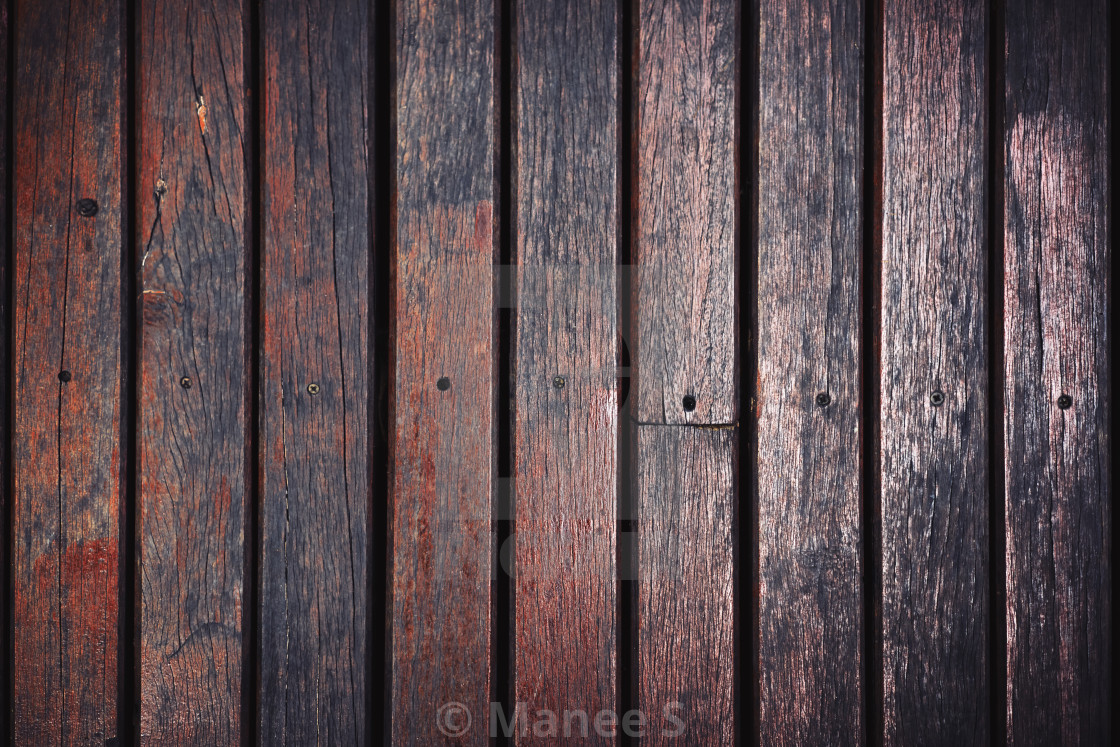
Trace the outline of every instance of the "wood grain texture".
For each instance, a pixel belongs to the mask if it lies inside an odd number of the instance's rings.
[[[16,9],[14,216],[15,255],[13,467],[14,473],[14,688],[15,740],[17,744],[102,744],[117,737],[121,472],[121,366],[122,34],[123,9],[119,3],[20,2]],[[83,199],[97,200],[97,214],[81,216],[76,205]]]
[[[617,507],[616,248],[618,229],[618,23],[616,3],[597,0],[520,4],[514,22],[516,121],[514,151],[517,274],[518,284],[514,347],[515,655],[515,701],[526,703],[527,712],[581,710],[590,714],[586,735],[591,743],[605,742],[591,722],[601,709],[616,709],[616,523]],[[519,736],[520,742],[555,742],[565,737],[562,719],[553,735],[549,723]],[[574,721],[568,736],[584,737],[580,721]]]
[[[9,90],[8,64],[10,45],[10,28],[8,4],[0,5],[0,109],[0,349],[3,353],[4,362],[0,364],[0,744],[11,737],[11,717],[10,674],[12,653],[9,647],[11,636],[9,589],[11,530],[9,511],[11,504],[10,436],[11,378],[10,356],[12,351],[10,340],[12,300],[10,263],[13,259],[10,229],[9,202],[10,195],[8,178],[10,173],[9,154]]]
[[[1072,1],[1012,0],[1006,10],[1004,250],[1004,451],[1007,608],[1007,728],[1009,744],[1083,745],[1110,744],[1111,650],[1111,472],[1109,456],[1109,220],[1110,188],[1108,172],[1109,124],[1108,5],[1101,0]],[[1058,403],[1063,394],[1073,400],[1067,410]]]
[[[986,300],[986,4],[981,2],[937,3],[906,0],[884,4],[883,45],[881,336],[881,442],[882,718],[885,745],[910,744],[918,734],[925,743],[985,743],[990,735],[988,568],[988,422]],[[943,405],[933,405],[933,392],[943,393]]]
[[[760,730],[763,745],[860,744],[863,740],[861,543],[861,299],[863,124],[863,8],[860,2],[764,0],[759,7],[760,43],[757,322],[757,478],[758,482]]]
[[[634,343],[635,418],[644,423],[735,423],[738,419],[736,325],[737,162],[738,4],[729,0],[694,1],[640,0],[638,7],[636,103],[637,108],[634,257],[638,267],[634,292],[637,337]],[[684,397],[693,397],[694,409],[685,408]]]
[[[396,744],[444,742],[441,726],[450,733],[467,729],[457,744],[487,744],[490,695],[491,579],[496,366],[494,333],[495,185],[495,21],[493,4],[401,0],[396,7],[396,186],[394,350],[392,541],[392,738]],[[458,712],[439,709],[446,703],[462,703],[474,717],[470,728]]]
[[[238,745],[241,731],[242,615],[246,481],[247,375],[246,321],[247,173],[244,9],[238,0],[217,0],[193,6],[170,0],[145,0],[138,7],[138,195],[136,235],[141,299],[139,407],[139,507],[141,610],[140,742],[155,745]]]
[[[261,657],[259,731],[262,744],[362,744],[367,732],[368,515],[371,490],[368,393],[370,224],[367,91],[369,63],[368,4],[357,0],[269,0],[261,9],[264,94],[263,153],[263,219],[260,384]]]
[[[735,709],[735,617],[734,606],[737,431],[733,428],[707,429],[639,425],[636,438],[636,488],[638,519],[638,551],[639,709],[648,719],[642,744],[734,744],[736,738]]]

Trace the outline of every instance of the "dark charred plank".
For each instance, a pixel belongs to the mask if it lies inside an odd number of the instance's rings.
[[[218,0],[199,7],[168,0],[144,0],[138,7],[137,118],[138,145],[136,227],[141,303],[139,394],[139,529],[141,545],[141,743],[156,745],[238,745],[241,727],[243,552],[246,485],[247,359],[245,323],[247,220],[244,9],[238,0]]]
[[[634,259],[638,266],[633,300],[637,322],[633,378],[636,388],[636,418],[642,423],[735,423],[738,417],[736,327],[737,146],[736,105],[738,74],[738,4],[729,0],[699,3],[670,0],[641,0],[638,5],[636,104],[637,108]]]
[[[102,744],[117,737],[120,552],[121,454],[125,451],[121,432],[122,58],[122,6],[116,2],[94,4],[22,1],[16,6],[14,104],[14,203],[15,275],[13,369],[14,399],[14,711],[16,744]]]
[[[984,2],[932,3],[906,0],[883,3],[882,217],[880,409],[881,565],[883,736],[885,745],[910,744],[916,737],[930,744],[985,743],[990,735],[988,557],[988,349],[986,323],[986,46],[987,8]]]
[[[370,223],[368,197],[368,4],[357,0],[269,0],[261,9],[264,90],[260,398],[261,645],[259,734],[262,744],[363,744],[367,729],[367,524],[371,489],[368,392]]]
[[[396,217],[394,255],[395,298],[392,306],[394,333],[392,465],[392,736],[394,743],[436,743],[465,728],[460,744],[486,744],[489,736],[491,608],[491,507],[493,490],[496,368],[494,332],[495,186],[495,21],[492,3],[400,1],[396,9]],[[468,729],[466,715],[447,703],[463,704],[474,720]]]
[[[734,696],[735,660],[734,570],[735,468],[738,435],[734,428],[687,428],[640,425],[636,430],[636,494],[638,517],[639,629],[639,710],[645,717],[645,728],[636,728],[634,718],[621,724],[634,736],[641,735],[643,744],[674,744],[681,739],[693,744],[734,744],[736,735]]]
[[[1111,650],[1111,477],[1108,424],[1110,332],[1107,322],[1109,262],[1109,67],[1108,4],[1100,0],[1076,1],[1012,0],[1006,8],[1006,69],[1004,151],[1004,447],[1008,744],[1110,744]]]
[[[863,11],[861,3],[765,0],[759,7],[760,47],[757,321],[757,476],[758,482],[760,727],[762,744],[860,744],[863,737],[862,625],[860,493],[862,171]]]
[[[616,3],[595,0],[519,4],[514,21],[516,121],[514,151],[517,277],[516,339],[514,345],[515,655],[514,696],[533,720],[538,710],[587,712],[586,735],[592,743],[607,741],[593,723],[598,711],[616,708],[616,603],[617,387],[616,248],[618,229],[618,23]],[[569,723],[569,737],[584,737],[582,720]],[[556,737],[564,737],[563,720],[556,724]],[[518,736],[531,742],[534,731]],[[540,732],[553,731],[546,722]]]

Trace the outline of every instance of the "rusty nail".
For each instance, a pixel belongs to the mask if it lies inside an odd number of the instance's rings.
[[[312,395],[317,395],[320,391],[320,386],[316,383],[310,383],[307,387],[308,393]]]
[[[180,379],[180,383],[183,389],[189,389],[193,386],[192,378],[185,376]]]
[[[82,198],[77,202],[76,207],[78,214],[83,217],[92,217],[96,215],[99,209],[98,203],[94,200],[90,198]]]
[[[697,402],[693,395],[685,395],[683,398],[682,403],[684,410],[690,412],[695,410]]]
[[[563,389],[566,383],[564,378],[560,376],[556,376],[553,380],[553,386],[557,389]]]
[[[451,385],[450,379],[447,377],[442,377],[438,379],[436,386],[438,390],[442,391],[446,391],[450,389]]]
[[[1058,397],[1057,402],[1058,407],[1063,410],[1069,409],[1072,405],[1073,401],[1071,396],[1063,393]]]
[[[58,375],[59,381],[65,383],[71,381],[72,377],[71,372],[67,370],[62,370]]]

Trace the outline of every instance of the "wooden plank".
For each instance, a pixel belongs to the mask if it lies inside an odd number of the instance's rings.
[[[555,724],[535,718],[539,709],[557,714],[556,736],[565,737],[564,710],[587,713],[586,735],[592,743],[604,742],[593,720],[600,710],[616,710],[616,638],[617,392],[616,245],[618,229],[618,23],[616,3],[599,0],[564,0],[520,5],[514,22],[516,122],[514,166],[518,295],[515,319],[514,368],[515,633],[514,698],[545,735]],[[568,722],[568,736],[584,737],[583,722],[575,717]]]
[[[8,177],[10,173],[9,156],[9,88],[8,67],[10,44],[9,4],[5,3],[0,6],[0,93],[0,171],[0,281],[0,347],[6,360],[0,365],[0,744],[11,738],[11,726],[10,663],[12,658],[9,644],[11,637],[9,590],[9,580],[11,568],[11,531],[9,508],[12,504],[11,496],[10,439],[11,375],[10,354],[12,350],[9,335],[12,327],[10,314],[13,306],[9,265],[13,260],[8,207],[10,194]]]
[[[639,709],[646,717],[644,729],[629,721],[631,736],[643,736],[643,744],[675,744],[681,738],[693,744],[735,744],[735,589],[735,483],[738,440],[735,428],[705,429],[639,425],[636,440],[636,489],[638,517],[639,628]]]
[[[633,374],[636,396],[635,418],[644,423],[735,423],[738,419],[736,325],[736,256],[738,188],[737,158],[738,4],[729,0],[714,0],[708,3],[682,3],[671,0],[641,0],[638,5],[637,114],[637,164],[634,257],[639,269],[633,298],[637,324]]]
[[[495,23],[493,3],[399,3],[397,7],[396,206],[393,403],[392,586],[392,735],[395,742],[435,743],[461,733],[460,744],[487,744],[490,695],[492,511],[496,375],[494,264],[496,254],[495,171]]]
[[[766,744],[860,744],[863,740],[863,632],[861,548],[861,297],[863,126],[863,3],[765,0],[760,5],[758,176],[757,375],[756,387],[759,572],[759,679],[761,743]]]
[[[122,4],[59,3],[23,0],[16,7],[14,215],[15,256],[13,465],[18,465],[14,475],[14,711],[16,744],[102,744],[118,736],[118,655],[120,551],[121,457],[125,450],[121,435],[122,54]]]
[[[141,743],[238,745],[241,731],[242,617],[246,480],[247,363],[246,334],[247,160],[243,7],[238,0],[223,0],[203,9],[170,0],[146,0],[138,7],[138,195],[136,235],[141,295],[139,398],[139,530],[141,541],[141,679],[140,683]]]
[[[1107,325],[1109,260],[1109,89],[1107,4],[1101,0],[1070,1],[1012,0],[1006,10],[1005,167],[1004,212],[1004,459],[1007,604],[1007,739],[1009,744],[1109,744],[1111,727],[1111,478],[1108,423],[1110,331]]]
[[[261,651],[259,732],[262,744],[362,744],[367,734],[368,517],[371,483],[369,443],[369,272],[371,245],[367,140],[369,47],[368,4],[354,0],[268,0],[261,9],[264,68],[262,300],[260,370]]]
[[[882,216],[880,422],[882,671],[884,744],[909,744],[917,734],[927,743],[983,743],[989,739],[988,463],[988,356],[986,322],[986,198],[987,6],[979,1],[939,4],[902,0],[883,4]]]

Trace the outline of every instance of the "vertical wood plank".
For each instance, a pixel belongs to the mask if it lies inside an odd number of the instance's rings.
[[[706,429],[639,425],[636,440],[636,473],[639,545],[639,706],[647,721],[641,730],[631,727],[631,735],[642,735],[644,744],[673,744],[682,739],[692,744],[735,744],[734,672],[735,494],[737,434],[734,428]]]
[[[514,353],[515,629],[514,696],[541,732],[518,733],[522,742],[563,738],[566,724],[538,724],[536,711],[582,710],[588,714],[586,729],[578,719],[569,724],[568,735],[605,743],[593,721],[598,711],[616,708],[616,523],[617,507],[616,248],[618,229],[618,20],[616,3],[597,0],[519,4],[514,22],[516,121],[513,174],[516,185],[516,245],[518,289]]]
[[[637,109],[634,244],[633,256],[637,267],[633,297],[635,323],[633,380],[636,384],[635,417],[640,424],[634,442],[638,564],[638,708],[649,721],[644,727],[627,729],[652,744],[684,739],[698,743],[731,743],[735,740],[734,485],[736,429],[704,430],[675,427],[682,424],[735,423],[738,418],[736,324],[737,162],[738,4],[724,0],[701,4],[643,0],[637,4],[636,105]]]
[[[495,182],[495,22],[493,4],[399,0],[396,11],[397,64],[396,99],[396,203],[395,252],[392,543],[392,735],[395,742],[437,742],[458,734],[463,744],[487,744],[490,695],[490,637],[491,525],[496,367],[494,334]],[[463,705],[473,720],[473,725],[456,705]]]
[[[21,2],[16,7],[15,165],[14,434],[14,597],[15,739],[18,744],[102,744],[117,737],[121,471],[121,382],[122,6],[118,3]]]
[[[369,442],[368,363],[368,296],[371,238],[368,197],[368,4],[354,0],[268,0],[261,9],[265,86],[263,136],[263,219],[260,390],[261,651],[259,732],[262,744],[362,744],[367,732],[367,525],[371,486]]]
[[[904,0],[884,4],[883,47],[881,341],[880,381],[881,401],[880,440],[883,724],[885,745],[908,744],[918,735],[929,743],[985,743],[990,735],[988,626],[988,359],[986,323],[986,46],[987,8],[984,2],[937,3]]]
[[[1109,89],[1107,4],[1099,0],[1072,1],[1010,0],[1006,12],[1006,96],[1004,224],[1004,460],[1007,605],[1007,728],[1009,744],[1110,744],[1111,648],[1111,470],[1109,460],[1109,204]]]
[[[738,418],[736,328],[737,147],[736,102],[738,71],[738,4],[729,0],[714,0],[708,3],[682,3],[669,0],[641,0],[638,7],[636,220],[634,257],[639,267],[634,296],[637,333],[633,360],[637,419],[643,423],[735,423]]]
[[[863,683],[860,496],[862,173],[863,3],[763,0],[759,7],[760,47],[757,321],[757,473],[758,477],[760,730],[762,744],[860,744],[864,739],[862,717]]]
[[[9,509],[11,505],[10,428],[11,345],[10,340],[12,302],[10,265],[13,261],[9,216],[9,123],[9,69],[10,31],[8,2],[0,5],[0,249],[0,349],[3,353],[3,361],[0,365],[0,744],[11,737],[11,702],[9,673],[12,653],[9,647],[11,630],[9,593],[11,536]]]
[[[243,549],[246,485],[247,356],[245,331],[247,218],[244,10],[239,0],[216,0],[200,7],[169,0],[144,0],[138,8],[138,196],[136,233],[141,293],[139,438],[141,570],[141,742],[145,744],[234,745],[240,742],[241,722]]]

